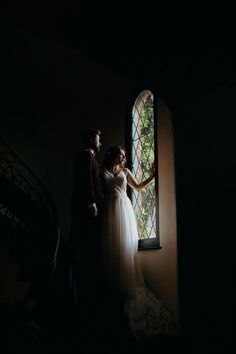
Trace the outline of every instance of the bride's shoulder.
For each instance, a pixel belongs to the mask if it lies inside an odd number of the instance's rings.
[[[127,168],[125,167],[122,169],[126,176],[130,173],[130,170]]]

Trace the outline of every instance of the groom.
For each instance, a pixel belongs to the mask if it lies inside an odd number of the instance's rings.
[[[74,171],[74,186],[71,203],[71,227],[69,243],[69,251],[72,267],[72,275],[76,289],[76,305],[87,311],[87,306],[92,308],[94,299],[96,299],[96,291],[98,288],[98,274],[100,235],[100,226],[101,220],[100,215],[100,211],[102,200],[102,195],[99,166],[96,159],[96,155],[99,151],[101,146],[100,138],[102,133],[96,129],[91,129],[84,132],[81,137],[82,148],[75,162]]]

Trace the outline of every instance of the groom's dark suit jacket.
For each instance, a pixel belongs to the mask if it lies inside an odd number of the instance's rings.
[[[96,203],[98,208],[100,207],[102,199],[102,195],[100,177],[100,172],[98,164],[96,159],[94,155],[90,151],[85,149],[81,151],[75,163],[74,172],[74,189],[72,198],[71,209],[72,214],[79,212],[83,213],[87,211],[89,204]]]
[[[71,214],[72,216],[70,242],[74,253],[78,248],[83,252],[88,252],[88,246],[91,251],[96,248],[95,245],[99,237],[99,217],[91,217],[89,210],[89,204],[96,203],[99,215],[102,199],[102,193],[100,177],[100,170],[95,156],[88,150],[84,149],[79,154],[75,162],[74,171],[74,186],[71,203]]]

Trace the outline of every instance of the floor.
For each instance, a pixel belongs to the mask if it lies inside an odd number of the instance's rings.
[[[110,303],[106,299],[103,305],[91,312],[89,317],[86,311],[70,308],[64,304],[51,304],[45,307],[45,304],[37,310],[35,319],[29,318],[21,313],[17,318],[16,314],[11,320],[8,312],[4,326],[4,341],[0,341],[4,347],[4,354],[13,354],[21,352],[33,354],[73,354],[106,353],[110,354],[127,353],[125,352],[140,354],[144,353],[173,354],[180,354],[180,347],[178,338],[169,338],[164,336],[157,338],[151,342],[145,342],[141,343],[136,341],[130,332],[127,319],[124,314],[121,304],[113,299]]]

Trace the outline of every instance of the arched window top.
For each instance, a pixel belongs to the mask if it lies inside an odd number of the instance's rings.
[[[139,95],[135,101],[132,111],[132,140],[135,140],[139,138],[141,133],[142,134],[146,134],[149,130],[154,128],[154,117],[153,100],[153,96],[152,92],[148,90],[143,90]]]
[[[143,90],[136,99],[133,107],[132,114],[133,117],[138,117],[139,114],[140,116],[144,105],[150,103],[148,104],[152,103],[153,105],[153,93],[149,90]]]

